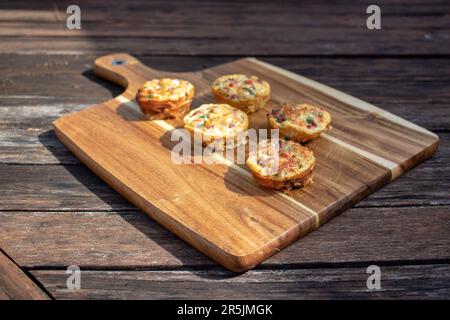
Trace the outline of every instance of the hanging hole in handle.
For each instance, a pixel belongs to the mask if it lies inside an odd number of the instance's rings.
[[[128,62],[125,60],[119,59],[115,59],[112,61],[112,65],[124,65]]]

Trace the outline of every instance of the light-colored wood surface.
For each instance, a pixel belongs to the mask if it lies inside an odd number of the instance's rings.
[[[305,78],[253,59],[244,59],[198,72],[177,74],[162,72],[149,68],[127,54],[115,54],[98,58],[95,63],[95,73],[126,88],[123,94],[114,99],[58,119],[54,124],[56,133],[62,142],[93,171],[125,197],[161,224],[210,257],[230,270],[241,271],[249,269],[312,230],[433,154],[439,142],[436,135],[365,102]],[[279,102],[308,102],[320,105],[330,112],[333,118],[333,129],[324,136],[309,143],[318,159],[314,185],[287,194],[264,189],[254,183],[245,167],[230,163],[224,159],[220,165],[174,165],[170,157],[170,130],[183,125],[175,121],[146,121],[133,100],[137,88],[148,79],[171,74],[190,81],[197,87],[193,107],[213,100],[210,88],[212,82],[217,76],[228,73],[247,73],[254,74],[270,82],[272,89],[272,100],[265,108],[250,116],[251,128],[266,128],[265,113]]]

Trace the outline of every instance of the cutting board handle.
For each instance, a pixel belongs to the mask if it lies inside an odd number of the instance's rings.
[[[116,53],[112,54],[106,55],[100,57],[95,60],[94,65],[94,73],[98,76],[104,79],[108,80],[121,86],[125,88],[129,88],[136,85],[141,85],[141,83],[137,83],[135,74],[136,70],[141,69],[150,69],[150,68],[142,64],[139,60],[132,56],[128,54],[124,53]]]

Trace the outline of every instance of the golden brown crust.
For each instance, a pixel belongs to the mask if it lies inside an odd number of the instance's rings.
[[[201,136],[203,147],[209,146],[214,143],[216,150],[222,150],[225,148],[231,148],[245,143],[245,133],[248,128],[249,123],[247,114],[238,109],[226,104],[204,104],[197,108],[190,111],[183,119],[185,128],[189,131],[194,138],[196,134]]]
[[[143,113],[153,120],[160,119],[181,118],[189,112],[191,105],[192,100],[182,101],[181,100],[178,104],[167,102],[168,103],[151,102],[147,100],[142,100],[137,97],[137,101]]]
[[[268,101],[270,97],[270,85],[265,81],[261,80],[255,76],[249,76],[241,74],[233,74],[229,75],[225,75],[218,78],[213,82],[212,90],[217,102],[228,104],[247,113],[252,113],[256,111]]]
[[[195,90],[193,85],[189,82],[184,80],[165,78],[160,79],[154,79],[145,83],[137,92],[136,96],[136,100],[140,107],[142,112],[153,119],[182,118],[190,109]],[[158,84],[163,82],[165,84],[170,81],[175,84],[171,87],[168,87]]]
[[[267,115],[269,127],[273,129],[279,129],[280,136],[287,139],[303,143],[318,137],[321,133],[330,129],[331,127],[331,115],[322,108],[307,104],[301,104],[297,105],[291,104],[284,104],[279,107],[274,109]]]
[[[309,149],[295,142],[281,139],[265,140],[259,142],[256,150],[250,152],[248,157],[246,163],[257,183],[265,187],[275,189],[291,189],[305,186],[312,181],[312,173],[315,167],[315,158],[313,152]]]
[[[280,190],[284,189],[289,190],[297,188],[301,188],[311,184],[313,181],[313,172],[315,168],[315,163],[310,169],[303,174],[297,176],[293,178],[286,180],[274,180],[267,176],[260,175],[256,172],[252,172],[253,177],[257,183],[264,187],[272,189]]]

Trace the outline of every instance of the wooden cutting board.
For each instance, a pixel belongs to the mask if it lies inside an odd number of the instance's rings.
[[[123,94],[113,99],[58,119],[53,123],[57,136],[82,162],[122,195],[162,225],[208,256],[228,269],[239,272],[253,267],[319,226],[432,155],[438,147],[438,138],[435,134],[370,104],[307,78],[252,58],[243,59],[200,71],[188,73],[169,73],[147,67],[128,54],[113,54],[97,58],[94,69],[96,74],[126,88]],[[256,75],[270,83],[272,90],[272,99],[265,108],[250,116],[250,128],[266,128],[266,113],[279,102],[307,102],[324,107],[332,116],[332,129],[307,145],[315,152],[317,162],[313,185],[287,193],[265,189],[254,183],[245,165],[238,165],[219,157],[220,164],[194,164],[176,165],[171,160],[171,131],[183,124],[174,120],[147,121],[133,100],[138,88],[149,79],[165,76],[173,76],[191,81],[197,91],[192,107],[214,101],[211,91],[212,83],[219,75],[241,73]]]

